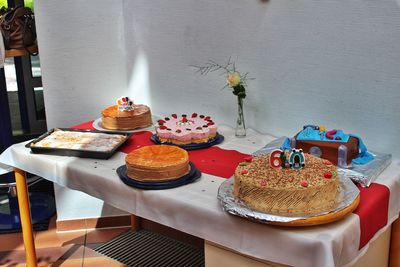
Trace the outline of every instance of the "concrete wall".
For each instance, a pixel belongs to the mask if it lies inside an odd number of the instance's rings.
[[[220,90],[224,85],[224,77],[214,74],[206,76],[196,75],[190,65],[199,65],[210,59],[223,63],[231,56],[236,62],[238,69],[257,78],[249,83],[245,107],[245,114],[247,125],[260,131],[280,135],[292,135],[305,124],[325,124],[329,129],[336,128],[362,136],[369,149],[399,155],[400,147],[397,136],[400,131],[400,71],[400,0],[356,0],[352,1],[288,0],[253,1],[237,0],[186,0],[164,1],[160,0],[78,1],[44,0],[36,3],[36,10],[46,106],[49,127],[70,125],[99,117],[99,111],[122,94],[128,94],[140,102],[149,104],[155,114],[200,111],[205,110],[216,118],[217,122],[233,125],[236,114],[235,98],[228,89]]]

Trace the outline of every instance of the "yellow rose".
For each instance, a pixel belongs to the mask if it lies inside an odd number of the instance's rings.
[[[241,80],[239,73],[235,72],[230,74],[229,74],[227,78],[227,82],[229,86],[233,88],[234,87],[240,84]]]

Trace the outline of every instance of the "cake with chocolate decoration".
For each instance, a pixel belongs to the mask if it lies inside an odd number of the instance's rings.
[[[117,100],[117,105],[110,106],[103,110],[102,111],[102,127],[106,129],[115,130],[131,130],[135,129],[149,127],[152,123],[150,107],[142,104],[134,104],[132,100],[127,97],[122,97]]]
[[[154,145],[142,147],[131,152],[127,155],[125,159],[127,170],[127,176],[135,180],[145,182],[168,181],[175,180],[189,173],[190,170],[189,159],[187,151],[176,146],[162,145]]]
[[[316,214],[334,209],[337,205],[339,201],[339,178],[337,174],[337,167],[327,160],[319,158],[295,149],[290,153],[281,150],[275,151],[267,155],[252,157],[248,158],[237,166],[234,175],[234,196],[241,200],[254,210],[271,214],[290,216],[302,216]]]
[[[183,114],[179,116],[177,114],[173,114],[162,119],[158,120],[158,125],[156,131],[157,136],[161,143],[170,143],[179,145],[196,144],[206,143],[216,137],[217,133],[217,126],[210,116],[200,115],[194,113],[190,115]]]

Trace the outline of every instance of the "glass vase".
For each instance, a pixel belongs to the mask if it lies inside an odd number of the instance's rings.
[[[246,135],[246,130],[244,117],[243,108],[243,98],[239,97],[238,97],[238,115],[236,123],[235,134],[236,137],[245,137]]]

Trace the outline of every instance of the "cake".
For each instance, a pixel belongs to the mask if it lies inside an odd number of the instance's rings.
[[[144,146],[129,153],[125,159],[127,170],[127,176],[135,180],[147,182],[166,181],[175,180],[189,173],[190,170],[188,152],[176,146],[162,145],[154,145],[152,146]]]
[[[110,106],[102,110],[102,127],[106,129],[115,130],[130,130],[134,129],[147,127],[152,124],[151,113],[150,109],[148,106],[141,104],[135,104],[127,97],[122,97],[117,100],[117,105]]]
[[[177,114],[173,114],[162,119],[158,120],[158,125],[156,131],[157,136],[161,143],[170,143],[180,145],[205,143],[211,140],[216,137],[217,133],[217,126],[211,118],[210,116],[200,115],[194,113],[190,115],[183,114],[179,117]]]
[[[367,163],[373,159],[373,155],[368,152],[360,137],[350,134],[346,134],[341,130],[337,130],[335,129],[327,131],[324,126],[306,125],[303,129],[292,138],[286,141],[283,147],[287,149],[292,148],[298,148],[308,153],[331,161],[332,163],[341,167],[346,167],[353,163],[356,164],[363,164]]]
[[[339,193],[339,178],[337,174],[337,167],[333,165],[330,161],[323,159],[304,153],[304,160],[303,164],[294,163],[301,168],[290,167],[287,162],[283,164],[284,167],[278,166],[283,156],[281,151],[275,157],[273,153],[250,158],[238,165],[234,174],[234,196],[241,200],[254,210],[267,213],[288,216],[298,216],[311,215],[330,210],[337,206]],[[289,156],[287,152],[284,152],[286,158]]]
[[[112,150],[126,140],[127,136],[122,135],[118,134],[110,134],[98,132],[71,131],[59,129],[54,129],[50,134],[36,142],[31,143],[31,147],[44,148],[68,149],[75,150],[93,151],[104,152],[108,152]]]

